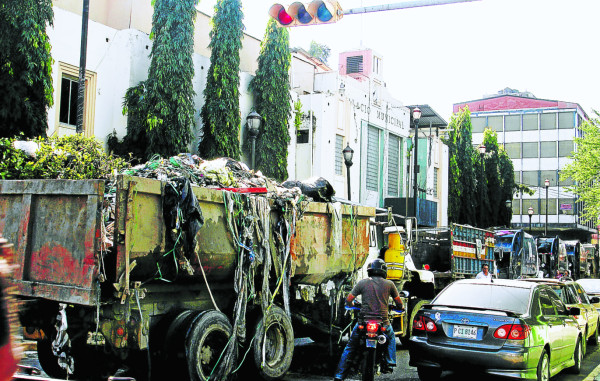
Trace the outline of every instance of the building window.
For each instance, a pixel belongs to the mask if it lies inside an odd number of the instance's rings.
[[[300,144],[304,144],[309,143],[309,130],[308,130],[302,129],[304,130],[297,130],[297,143]]]
[[[524,114],[523,117],[523,129],[524,131],[529,130],[538,130],[538,114]]]
[[[513,173],[514,177],[514,181],[516,184],[520,184],[521,182],[521,172],[519,171],[514,171]]]
[[[436,198],[438,198],[438,183],[439,169],[436,167],[434,167],[433,189],[433,196]]]
[[[522,183],[530,187],[536,187],[540,184],[539,183],[538,171],[524,171],[522,172],[523,178]]]
[[[559,141],[558,144],[558,149],[559,157],[569,157],[574,151],[574,142],[572,141]]]
[[[565,187],[569,186],[573,186],[574,184],[574,183],[573,179],[569,177],[570,178],[562,179],[562,177],[560,175],[560,171],[559,173],[559,185]]]
[[[556,120],[556,113],[544,113],[542,114],[541,115],[541,124],[540,128],[543,130],[557,129]]]
[[[576,114],[573,112],[561,112],[558,114],[559,124],[559,128],[564,129],[571,129],[575,127],[575,120]]]
[[[58,111],[56,117],[56,126],[68,131],[74,131],[77,123],[77,102],[79,85],[78,81],[79,71],[78,67],[61,62],[59,62],[58,69],[58,76],[61,82],[56,92],[57,105]],[[96,85],[97,74],[86,70],[85,79],[84,107],[83,120],[83,128],[84,136],[89,137],[94,136],[95,103]],[[56,127],[56,131],[60,130]]]
[[[557,213],[557,199],[555,198],[551,198],[549,197],[547,201],[548,207],[548,215],[556,215]],[[546,214],[546,199],[544,194],[544,198],[541,201],[541,205],[540,210],[541,210],[540,214],[545,216]]]
[[[363,73],[363,57],[364,56],[361,55],[357,56],[350,56],[346,58],[346,72],[347,74],[356,73]]]
[[[510,158],[513,159],[520,159],[521,157],[521,143],[505,143],[504,148],[505,146],[505,150]]]
[[[339,135],[336,135],[335,148],[335,174],[338,175],[343,175],[342,169],[343,167],[343,152],[342,154],[343,146],[343,137]]]
[[[540,210],[538,204],[539,199],[523,199],[522,202],[522,208],[520,214],[527,216],[529,207],[533,207],[534,215],[538,215],[540,214]]]
[[[539,186],[541,187],[545,187],[545,179],[548,179],[550,182],[549,186],[557,186],[557,171],[555,170],[544,170],[540,172],[540,182]]]
[[[521,213],[521,200],[519,199],[513,199],[512,202],[512,214],[515,215],[520,215]]]
[[[560,198],[558,202],[559,202],[559,213],[561,214],[572,215],[574,214],[575,206],[575,200],[571,198]]]
[[[471,119],[472,129],[472,133],[482,133],[484,130],[486,126],[486,117],[472,117]]]
[[[505,117],[505,131],[520,131],[521,129],[521,116],[519,115],[509,115]]]
[[[400,151],[399,149],[400,141],[399,137],[390,134],[389,139],[388,146],[389,144],[388,153],[388,195],[397,197],[399,194],[399,177],[400,164],[399,160],[400,156]]]
[[[538,143],[536,142],[525,142],[523,143],[522,144],[522,157],[525,158],[538,158]]]
[[[367,148],[366,181],[366,189],[372,191],[378,191],[379,177],[379,131],[377,128],[369,126],[368,129]]]
[[[502,132],[503,128],[503,117],[501,116],[491,116],[489,117],[488,118],[488,128],[489,128],[497,132]]]
[[[553,158],[557,157],[557,145],[555,141],[551,141],[553,142],[540,142],[540,156],[543,158]]]

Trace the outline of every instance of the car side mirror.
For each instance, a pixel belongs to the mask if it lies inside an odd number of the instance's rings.
[[[572,308],[568,309],[567,314],[570,316],[576,316],[581,314],[581,311],[579,307],[570,307]]]
[[[596,297],[591,297],[590,299],[590,303],[593,304],[600,303],[600,297],[594,296]]]

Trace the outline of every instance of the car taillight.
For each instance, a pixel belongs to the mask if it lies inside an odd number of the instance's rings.
[[[367,325],[367,332],[377,332],[378,328],[378,324],[375,322],[368,322]]]
[[[527,338],[530,332],[530,328],[528,325],[520,324],[507,324],[499,327],[494,333],[494,337],[500,339],[519,340],[523,340]]]
[[[420,331],[435,332],[437,331],[437,327],[435,323],[431,318],[424,316],[416,316],[413,322],[413,329]]]

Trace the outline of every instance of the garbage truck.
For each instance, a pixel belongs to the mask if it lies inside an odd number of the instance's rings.
[[[12,277],[15,293],[21,301],[20,319],[25,339],[36,340],[40,364],[48,375],[58,378],[105,379],[116,371],[139,379],[226,380],[241,369],[247,369],[266,380],[282,379],[291,364],[295,337],[339,338],[348,326],[351,318],[344,314],[344,300],[354,283],[354,275],[364,264],[369,252],[369,226],[375,215],[375,208],[337,203],[312,202],[302,198],[274,197],[231,188],[225,190],[193,185],[183,177],[175,181],[120,174],[113,180],[0,180],[0,235],[14,244],[14,261],[18,266]]]

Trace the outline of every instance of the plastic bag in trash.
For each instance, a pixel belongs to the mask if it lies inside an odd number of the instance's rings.
[[[311,198],[315,201],[322,202],[333,202],[332,198],[335,193],[335,191],[330,183],[323,177],[315,177],[303,181],[291,180],[286,181],[281,185],[286,188],[292,188],[296,187],[300,188],[303,194]]]

